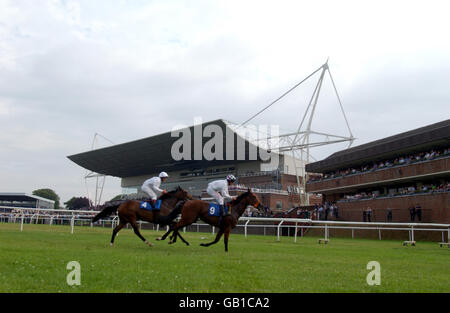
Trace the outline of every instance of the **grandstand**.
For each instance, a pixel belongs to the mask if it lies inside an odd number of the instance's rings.
[[[38,196],[32,195],[25,193],[8,193],[4,192],[0,194],[0,206],[10,207],[27,208],[51,209],[55,209],[54,208],[55,201],[44,198]]]
[[[323,202],[338,204],[341,220],[351,221],[406,222],[419,222],[450,223],[450,119],[444,121],[337,152],[323,160],[306,165],[306,171],[311,174],[318,174],[308,180],[306,187],[307,192],[323,195]]]
[[[132,194],[139,193],[141,184],[148,178],[157,174],[161,171],[165,171],[169,174],[169,178],[163,187],[168,190],[172,189],[179,185],[187,190],[194,196],[205,197],[205,190],[208,183],[212,180],[224,178],[228,174],[234,174],[238,179],[236,186],[230,190],[231,195],[250,187],[258,194],[264,206],[271,209],[286,209],[300,205],[299,190],[295,173],[295,167],[293,157],[263,150],[277,160],[275,164],[262,158],[260,152],[263,148],[256,146],[241,137],[229,127],[225,121],[219,119],[180,130],[188,130],[191,135],[191,160],[173,160],[171,150],[178,137],[172,137],[171,132],[169,132],[130,142],[68,156],[68,158],[80,166],[98,174],[114,176],[121,178],[121,185],[124,194]],[[195,158],[195,127],[200,127],[201,134],[210,125],[219,127],[223,136],[223,155],[213,160],[208,160],[203,156]],[[245,153],[241,155],[236,151],[231,151],[226,149],[227,138],[230,134],[235,148],[239,141],[244,143]],[[202,136],[200,148],[203,148],[210,138]],[[257,157],[253,158],[251,154],[252,149],[258,151]],[[315,198],[311,201],[321,201]]]

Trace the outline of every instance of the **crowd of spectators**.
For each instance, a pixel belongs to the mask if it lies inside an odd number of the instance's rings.
[[[268,207],[266,206],[262,209],[264,210],[259,210],[255,208],[251,209],[251,207],[248,207],[244,212],[242,216],[247,217],[273,217],[274,215],[273,211]]]
[[[336,203],[332,203],[324,202],[323,204],[317,205],[314,206],[314,213],[318,220],[322,220],[337,219],[339,218],[339,209]]]
[[[317,176],[311,177],[308,181],[308,183],[328,179],[330,179],[368,172],[373,172],[377,170],[388,168],[396,166],[401,166],[411,164],[417,162],[431,160],[441,157],[445,157],[450,156],[450,148],[437,150],[435,149],[428,151],[415,154],[401,156],[396,158],[382,161],[365,164],[357,168],[349,168],[337,171],[326,173],[322,176]]]
[[[421,205],[418,203],[415,205],[411,205],[408,209],[410,216],[410,221],[413,222],[421,222],[422,220],[422,209]],[[372,210],[371,207],[368,207],[362,210],[362,221],[365,222],[372,222],[375,218],[375,212],[384,214],[382,210]],[[393,209],[389,207],[385,210],[386,217],[386,221],[388,222],[392,222],[393,216]]]
[[[450,192],[450,182],[445,182],[440,184],[436,183],[423,184],[419,186],[415,185],[410,185],[410,186],[392,189],[386,194],[379,193],[381,191],[362,192],[346,195],[339,201],[353,201],[367,199],[371,199],[387,197],[391,197],[407,195],[420,194],[428,193],[445,192]]]

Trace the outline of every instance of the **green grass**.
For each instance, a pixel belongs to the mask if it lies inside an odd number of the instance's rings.
[[[230,234],[229,253],[224,252],[223,241],[210,247],[200,247],[198,243],[211,241],[214,236],[210,233],[184,233],[191,246],[186,246],[180,241],[173,245],[153,240],[163,232],[144,230],[142,235],[155,244],[151,249],[135,236],[131,229],[122,229],[113,248],[109,246],[111,228],[76,227],[73,235],[68,226],[24,225],[24,231],[20,233],[18,224],[0,223],[0,292],[450,292],[450,248],[440,248],[437,243],[419,241],[416,247],[403,247],[399,241],[387,241],[331,238],[329,245],[317,245],[317,238],[299,238],[295,244],[292,237],[283,237],[279,243],[274,236],[264,236],[250,235],[246,240],[243,235]],[[381,286],[370,286],[366,284],[367,263],[373,260],[381,263]],[[81,265],[81,286],[67,286],[66,276],[70,272],[65,268],[69,261],[78,261]]]

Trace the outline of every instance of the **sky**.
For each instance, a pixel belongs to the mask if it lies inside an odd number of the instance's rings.
[[[74,196],[85,196],[94,189],[93,181],[87,189],[84,178],[86,170],[71,162],[66,156],[90,150],[95,133],[102,134],[95,147],[102,147],[147,137],[171,130],[176,124],[192,125],[196,116],[206,121],[220,118],[237,123],[243,122],[323,64],[327,60],[355,139],[354,146],[450,118],[450,74],[449,5],[444,1],[233,1],[146,1],[0,0],[0,192],[30,192],[39,188],[52,188],[65,201]],[[297,129],[318,78],[314,77],[251,122],[255,124],[279,125],[281,132]],[[326,76],[312,124],[312,130],[347,136],[348,132],[330,81]],[[102,199],[107,200],[121,193],[119,178],[107,177]],[[311,151],[318,161],[348,146],[342,144]]]

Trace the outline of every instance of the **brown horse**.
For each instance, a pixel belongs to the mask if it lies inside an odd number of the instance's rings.
[[[201,200],[190,200],[184,203],[185,204],[173,210],[173,214],[178,213],[181,207],[181,220],[176,225],[172,224],[168,232],[165,233],[159,240],[164,240],[173,230],[173,234],[169,243],[175,243],[177,236],[180,236],[179,229],[193,223],[198,219],[200,219],[208,224],[219,228],[219,230],[214,241],[207,243],[203,243],[200,245],[206,247],[218,242],[224,233],[224,237],[225,251],[228,252],[228,239],[231,229],[235,228],[239,219],[249,205],[259,209],[262,207],[256,195],[248,189],[248,191],[239,195],[236,199],[231,201],[229,208],[231,210],[230,214],[223,217],[221,223],[219,217],[215,216],[209,216],[209,203]]]
[[[169,225],[177,216],[174,209],[177,205],[182,206],[184,201],[192,199],[192,196],[186,191],[180,187],[176,189],[160,196],[158,200],[161,200],[161,204],[160,211],[152,211],[140,208],[141,201],[133,200],[128,200],[119,204],[108,205],[99,213],[94,217],[92,221],[95,222],[102,218],[106,217],[118,211],[119,223],[113,231],[111,241],[111,247],[114,243],[114,240],[118,232],[125,226],[130,223],[136,235],[149,246],[152,246],[152,243],[148,242],[140,233],[137,221],[140,220],[162,225]],[[183,242],[187,242],[181,237],[180,237]]]

